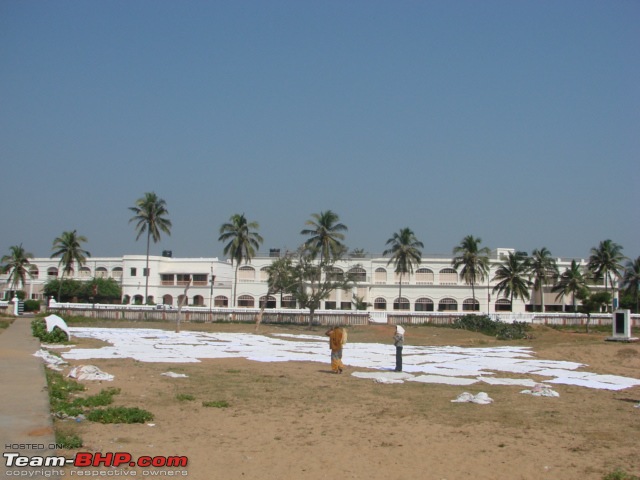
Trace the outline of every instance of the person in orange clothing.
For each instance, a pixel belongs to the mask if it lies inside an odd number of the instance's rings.
[[[343,372],[344,366],[342,362],[342,354],[343,346],[346,342],[347,336],[345,329],[339,326],[330,328],[325,334],[325,335],[329,336],[329,344],[331,351],[331,366],[333,373],[340,374]]]

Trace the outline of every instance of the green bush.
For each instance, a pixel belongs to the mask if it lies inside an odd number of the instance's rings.
[[[33,336],[37,338],[42,342],[47,343],[60,343],[67,342],[68,340],[67,334],[62,330],[60,328],[56,327],[50,332],[47,331],[46,324],[45,320],[41,318],[35,318],[31,323],[31,327]]]
[[[458,319],[452,324],[452,328],[462,329],[482,333],[489,336],[493,336],[501,340],[525,339],[530,337],[527,332],[531,329],[529,324],[522,322],[505,323],[499,321],[495,321],[486,315],[481,315],[469,314]]]
[[[108,408],[91,410],[87,415],[88,420],[105,424],[108,423],[123,423],[127,424],[138,423],[144,423],[153,419],[153,414],[137,407],[110,407]]]
[[[38,300],[25,300],[24,305],[24,311],[27,312],[36,312],[40,310],[41,302]]]

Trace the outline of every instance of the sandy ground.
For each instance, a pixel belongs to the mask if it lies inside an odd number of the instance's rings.
[[[127,452],[135,456],[188,456],[188,468],[150,469],[198,480],[221,479],[473,479],[479,480],[520,479],[599,479],[617,469],[640,476],[640,407],[640,387],[611,391],[553,384],[560,398],[538,397],[521,394],[522,386],[495,386],[480,383],[466,387],[417,383],[383,384],[350,376],[348,344],[344,350],[345,375],[333,375],[329,367],[329,349],[325,364],[305,362],[261,363],[238,359],[207,360],[194,364],[157,364],[126,360],[96,360],[73,363],[92,364],[115,376],[114,382],[84,382],[92,394],[108,386],[122,389],[114,404],[141,407],[155,414],[151,425],[105,425],[89,422],[59,422],[59,426],[78,432],[86,445],[78,451],[101,452]],[[640,344],[605,342],[606,333],[560,332],[541,326],[530,341],[503,342],[475,333],[433,327],[408,327],[406,344],[467,346],[524,345],[532,347],[538,358],[586,363],[590,372],[640,378]],[[349,342],[380,342],[389,344],[389,363],[393,365],[392,326],[350,327]],[[253,325],[182,325],[183,329],[240,332],[253,332]],[[489,405],[450,402],[464,391],[474,394],[484,391],[495,401]],[[310,333],[304,329],[262,325],[260,333]],[[122,468],[116,473],[150,477],[149,469]],[[169,371],[186,374],[189,378],[169,378],[160,374]],[[227,401],[227,408],[204,406],[205,402]],[[78,346],[96,345],[97,340],[79,340]],[[171,329],[172,325],[138,324]],[[315,329],[311,334],[322,334],[325,329]],[[64,452],[72,457],[77,451]]]

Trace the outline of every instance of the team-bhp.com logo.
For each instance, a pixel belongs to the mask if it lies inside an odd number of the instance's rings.
[[[5,459],[5,466],[9,468],[58,468],[67,466],[80,467],[107,467],[118,468],[135,467],[152,469],[142,472],[148,475],[156,468],[182,468],[188,465],[188,456],[142,456],[135,458],[128,452],[111,452],[103,453],[79,452],[72,458],[67,458],[63,456],[27,456],[12,452],[5,452],[3,455]],[[179,472],[185,476],[187,470]],[[77,471],[76,475],[80,476],[82,471]],[[70,475],[74,475],[74,471],[70,471]]]

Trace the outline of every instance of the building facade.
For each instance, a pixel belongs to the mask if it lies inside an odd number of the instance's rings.
[[[490,272],[483,282],[472,286],[465,283],[458,272],[451,266],[452,256],[426,255],[413,272],[402,276],[402,285],[389,259],[379,256],[343,259],[334,265],[334,274],[349,273],[357,280],[349,291],[336,290],[322,303],[321,308],[327,310],[354,310],[357,303],[370,311],[456,312],[481,312],[490,313],[506,311],[523,312],[538,310],[544,296],[544,311],[553,312],[572,311],[572,297],[562,298],[551,291],[551,285],[544,288],[544,295],[532,290],[528,302],[515,298],[512,306],[510,299],[493,292],[495,271],[514,249],[498,248],[490,254]],[[292,296],[285,293],[267,297],[267,268],[275,259],[274,251],[269,255],[260,255],[238,268],[236,288],[234,293],[235,267],[228,261],[215,258],[174,258],[170,256],[150,256],[147,270],[146,255],[126,255],[120,258],[97,257],[88,259],[82,267],[64,276],[82,281],[97,278],[112,278],[122,286],[123,303],[143,304],[146,287],[149,302],[176,308],[179,304],[209,307],[231,307],[234,299],[237,307],[257,308],[266,302],[266,308],[297,308]],[[47,281],[61,277],[62,273],[57,258],[30,258],[31,274],[23,289],[27,298],[44,300],[43,289]],[[6,274],[0,276],[3,299],[11,289]],[[562,273],[571,263],[571,259],[557,259],[558,270]],[[579,260],[582,267],[586,267],[586,260]]]

